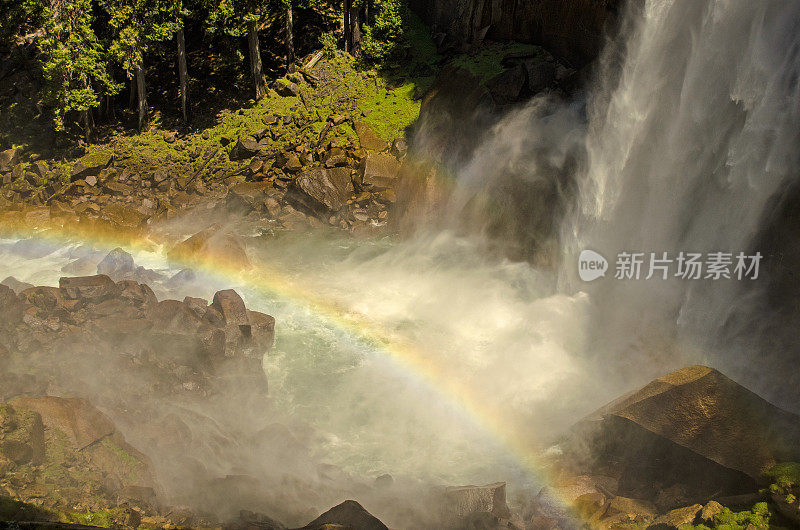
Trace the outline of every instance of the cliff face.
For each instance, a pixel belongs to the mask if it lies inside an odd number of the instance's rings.
[[[570,62],[575,66],[582,66],[597,56],[601,48],[605,29],[614,23],[617,14],[624,4],[624,0],[411,0],[412,8],[437,32],[446,33],[460,43],[469,43],[486,38],[497,41],[519,41],[542,45],[557,56]]]

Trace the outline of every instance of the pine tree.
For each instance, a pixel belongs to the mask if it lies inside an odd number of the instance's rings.
[[[39,41],[42,60],[42,69],[45,81],[44,96],[45,102],[53,106],[56,130],[64,130],[66,116],[71,112],[80,113],[87,141],[91,139],[92,125],[91,109],[99,105],[98,89],[108,93],[116,93],[120,87],[113,80],[107,71],[107,59],[92,29],[93,16],[91,0],[59,0],[42,5],[43,35]]]
[[[109,17],[109,24],[114,29],[115,38],[111,45],[111,52],[127,72],[128,77],[135,80],[138,103],[138,127],[141,132],[147,120],[147,106],[144,61],[145,55],[153,43],[169,39],[179,28],[174,7],[169,0],[100,0]]]

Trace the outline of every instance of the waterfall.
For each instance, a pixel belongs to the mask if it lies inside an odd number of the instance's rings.
[[[588,105],[587,170],[580,187],[575,213],[564,225],[566,286],[589,291],[594,309],[591,333],[599,354],[615,353],[633,361],[647,359],[651,376],[669,366],[696,361],[736,364],[735,353],[719,340],[724,327],[730,326],[734,313],[747,315],[744,321],[760,318],[755,306],[769,279],[762,273],[760,281],[710,280],[614,280],[614,259],[620,252],[667,253],[757,252],[764,223],[784,191],[800,174],[800,3],[788,1],[742,1],[654,0],[631,6],[625,47],[608,46]],[[594,284],[583,284],[575,279],[575,257],[582,248],[594,248],[609,259],[611,273]],[[741,370],[755,370],[756,352],[738,364]],[[621,372],[628,375],[645,363],[634,362]],[[765,265],[777,256],[764,255]]]

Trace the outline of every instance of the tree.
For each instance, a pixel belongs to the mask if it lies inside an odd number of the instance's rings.
[[[92,120],[90,110],[100,104],[96,87],[108,93],[116,93],[120,88],[112,79],[107,70],[107,59],[92,29],[93,17],[91,0],[52,0],[42,7],[44,25],[43,34],[39,41],[45,85],[44,94],[46,102],[53,106],[56,128],[61,131],[65,126],[65,116],[72,111],[80,113],[87,142],[92,138]]]
[[[114,31],[115,37],[109,49],[126,71],[129,78],[135,80],[138,103],[138,129],[142,130],[147,119],[147,106],[144,64],[144,56],[153,43],[169,39],[180,28],[175,18],[175,9],[169,0],[100,0],[109,17],[109,24]]]
[[[264,1],[252,0],[221,0],[212,3],[207,23],[211,31],[222,31],[229,35],[236,37],[247,36],[250,64],[250,68],[255,90],[256,99],[262,98],[266,93],[258,33],[260,25],[269,14],[268,3]]]
[[[364,27],[364,34],[361,43],[364,59],[374,63],[380,63],[396,55],[405,43],[404,21],[406,17],[405,8],[401,0],[384,0],[379,6],[373,23]]]
[[[184,123],[188,122],[187,106],[188,104],[188,70],[186,56],[186,51],[184,29],[184,17],[188,14],[185,10],[182,0],[173,0],[173,7],[175,14],[177,28],[175,33],[177,49],[177,60],[180,88],[181,110]]]
[[[293,0],[282,0],[284,5],[285,17],[285,35],[287,51],[287,64],[291,64],[295,58],[294,31]]]

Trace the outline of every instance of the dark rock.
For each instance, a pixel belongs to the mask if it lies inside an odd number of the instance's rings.
[[[504,71],[485,83],[490,93],[496,102],[503,104],[512,103],[519,100],[526,81],[526,75],[524,70],[520,64]]]
[[[85,178],[91,175],[96,176],[112,162],[113,158],[113,154],[103,151],[95,151],[84,156],[77,161],[73,166],[70,178],[72,182]]]
[[[652,382],[641,389],[607,405],[577,424],[563,445],[567,458],[582,463],[589,470],[612,470],[614,475],[620,477],[620,494],[655,500],[657,492],[651,485],[659,483],[666,487],[680,484],[688,498],[708,498],[712,496],[741,494],[755,491],[762,472],[778,461],[798,461],[800,449],[795,440],[800,439],[800,418],[767,402],[715,370],[701,366],[692,366],[677,371]]]
[[[723,513],[724,507],[718,502],[712,500],[702,507],[702,509],[698,515],[698,521],[700,524],[704,524],[708,526],[712,526],[714,522],[715,517]]]
[[[264,147],[255,139],[251,137],[245,137],[243,138],[239,138],[235,146],[231,152],[231,159],[240,160],[250,158],[258,154]]]
[[[337,524],[344,529],[361,530],[388,530],[388,527],[362,507],[359,503],[353,500],[346,500],[323,514],[303,528],[305,530],[322,530],[333,527],[335,529]]]
[[[293,183],[293,190],[292,197],[296,199],[304,206],[313,211],[326,211],[335,212],[341,209],[352,192],[353,188],[349,168],[335,168],[331,169],[315,168],[300,175]]]
[[[109,253],[97,266],[97,274],[104,275],[111,277],[122,277],[135,273],[136,267],[132,256],[121,248],[116,248]]]
[[[94,275],[96,276],[74,277],[62,277],[59,281],[59,287],[64,291],[66,299],[82,300],[94,303],[98,303],[108,299],[119,295],[119,287],[107,275]]]
[[[282,152],[277,155],[275,163],[275,167],[291,172],[296,172],[302,169],[302,165],[297,154],[290,152]]]
[[[526,74],[528,90],[532,93],[535,94],[553,85],[555,81],[556,71],[556,67],[554,63],[537,59],[529,59],[523,62],[523,66]]]
[[[17,147],[15,148],[11,148],[0,152],[0,173],[4,173],[12,170],[13,167],[20,162],[21,156],[23,151],[22,147]]]
[[[290,81],[280,80],[280,79],[273,82],[273,88],[279,96],[287,97],[298,96],[300,93],[300,89],[298,85]]]

